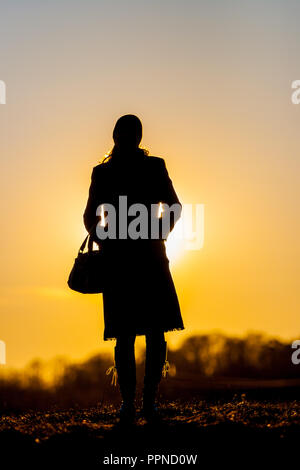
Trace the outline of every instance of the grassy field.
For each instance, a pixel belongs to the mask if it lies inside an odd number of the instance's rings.
[[[299,467],[300,421],[300,369],[291,362],[291,344],[266,339],[261,335],[249,335],[243,339],[225,337],[221,335],[203,335],[188,338],[179,350],[169,351],[168,358],[173,368],[166,379],[161,380],[159,394],[162,422],[155,426],[149,426],[138,414],[135,426],[125,430],[118,426],[117,412],[120,404],[120,394],[118,388],[111,385],[111,376],[105,373],[112,364],[112,357],[97,354],[83,362],[66,364],[57,363],[58,373],[52,383],[43,381],[43,362],[35,360],[24,370],[0,375],[0,468],[12,468],[15,462],[20,469],[26,466],[44,468],[48,463],[53,468],[81,468],[88,469],[107,467],[106,462],[128,468],[148,466],[149,455],[158,455],[156,462],[150,461],[151,465],[167,465],[168,458],[175,457],[169,465],[183,465],[183,461],[176,462],[176,458],[193,455],[197,457],[195,465],[202,468],[229,467],[242,469],[250,464],[255,469],[269,469],[282,462],[282,468]],[[141,404],[144,370],[143,360],[137,363],[137,403],[138,411]],[[8,466],[2,466],[4,457],[8,459]],[[137,459],[123,461],[117,459]]]
[[[270,464],[271,461],[284,457],[286,464],[289,457],[292,461],[294,451],[299,448],[300,428],[300,403],[296,401],[268,401],[248,400],[243,394],[228,401],[192,400],[188,402],[178,400],[161,403],[162,424],[150,427],[138,414],[136,425],[128,430],[118,427],[117,410],[112,404],[85,409],[55,410],[2,415],[0,422],[0,441],[2,458],[4,454],[12,461],[36,463],[40,466],[47,462],[52,464],[81,463],[86,468],[98,468],[104,465],[104,458],[114,456],[136,456],[144,462],[137,460],[135,467],[147,466],[147,455],[198,455],[196,465],[204,467],[204,458],[208,458],[211,464],[230,461],[232,465],[250,461]],[[131,467],[124,463],[124,468]]]

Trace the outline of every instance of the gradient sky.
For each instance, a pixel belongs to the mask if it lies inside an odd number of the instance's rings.
[[[216,330],[241,335],[249,331],[261,331],[284,338],[299,339],[299,195],[299,135],[300,107],[291,103],[291,82],[300,78],[300,3],[296,0],[222,0],[148,1],[54,0],[50,2],[12,0],[0,3],[0,78],[7,84],[7,105],[0,105],[1,200],[0,337],[7,344],[7,365],[21,366],[34,357],[51,358],[58,355],[80,360],[99,350],[112,350],[114,343],[103,341],[102,297],[86,296],[69,291],[66,282],[77,250],[85,234],[82,221],[92,168],[112,146],[112,129],[118,117],[127,113],[138,114],[144,125],[143,145],[154,155],[165,158],[169,172],[182,203],[205,203],[205,241],[202,251],[177,252],[171,264],[186,330],[166,334],[169,344],[175,345],[192,333]]]

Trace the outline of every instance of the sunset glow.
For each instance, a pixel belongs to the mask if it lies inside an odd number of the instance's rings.
[[[37,356],[48,360],[57,355],[80,359],[98,351],[112,351],[112,343],[104,345],[102,295],[83,295],[70,291],[67,285],[68,275],[86,233],[83,216],[93,169],[113,146],[112,131],[116,120],[125,113],[135,113],[143,123],[142,147],[149,149],[149,155],[163,158],[181,203],[205,206],[205,239],[201,249],[187,250],[177,225],[166,244],[186,330],[167,334],[171,345],[196,332],[219,331],[240,336],[249,331],[260,331],[279,337],[292,338],[300,332],[299,321],[299,128],[300,105],[291,103],[292,81],[300,78],[300,71],[294,59],[300,55],[299,22],[293,8],[282,7],[276,1],[271,11],[267,2],[208,2],[120,2],[36,2],[30,0],[15,7],[9,2],[5,2],[0,31],[2,50],[0,79],[6,82],[6,104],[0,105],[1,199],[1,242],[0,339],[6,342],[7,365],[20,366]]]

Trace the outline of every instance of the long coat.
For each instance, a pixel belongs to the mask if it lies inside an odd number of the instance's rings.
[[[84,214],[84,225],[107,255],[106,285],[103,293],[104,319],[104,340],[115,339],[119,334],[138,335],[143,335],[152,329],[161,329],[165,331],[184,329],[179,303],[169,267],[169,261],[166,254],[165,243],[166,233],[160,233],[159,239],[151,239],[150,228],[148,239],[119,239],[119,196],[127,196],[127,207],[134,203],[144,204],[151,215],[151,204],[165,203],[170,206],[175,203],[180,204],[168,173],[163,158],[147,156],[139,149],[129,156],[124,155],[117,157],[113,156],[110,160],[93,168],[88,200]],[[108,203],[116,208],[116,239],[99,240],[92,228],[99,219],[96,215],[97,206]],[[128,224],[136,217],[127,216]],[[175,225],[172,220],[170,230]],[[149,216],[149,226],[152,221]]]

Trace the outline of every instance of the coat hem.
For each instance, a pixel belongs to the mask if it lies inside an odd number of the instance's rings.
[[[163,329],[164,332],[179,331],[181,331],[185,329],[185,327],[179,327],[175,328]],[[104,337],[104,341],[112,341],[118,339],[114,336],[110,336],[112,337]],[[133,333],[137,336],[143,336],[147,333],[142,333],[136,332],[138,333]]]

